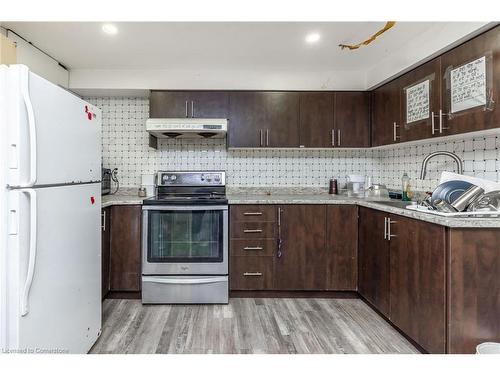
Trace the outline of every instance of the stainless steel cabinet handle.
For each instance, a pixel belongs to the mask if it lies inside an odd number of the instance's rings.
[[[384,217],[384,240],[387,239],[387,217]]]
[[[399,126],[395,121],[393,124],[393,139],[395,143],[399,137],[397,134],[397,129]]]
[[[263,130],[261,129],[259,130],[260,134],[260,145],[262,148],[263,144]]]
[[[433,111],[431,113],[431,134],[434,135],[435,133],[435,123],[434,119],[435,115]]]
[[[331,145],[334,146],[335,146],[335,129],[332,129],[331,132]]]
[[[246,216],[257,216],[262,215],[262,212],[244,212],[243,215]]]
[[[188,117],[188,102],[186,99],[185,104],[185,117]]]
[[[103,231],[106,231],[106,211],[104,210],[102,214],[103,221],[102,228]]]
[[[447,130],[450,128],[443,126],[443,113],[442,109],[440,109],[439,114],[439,131],[441,135],[443,132],[443,130]]]
[[[244,231],[242,232],[247,233],[261,233],[262,231],[262,229],[244,229]]]
[[[339,128],[338,133],[337,142],[338,146],[341,146],[341,131]]]
[[[195,117],[194,106],[194,101],[191,101],[191,117]]]
[[[248,247],[244,247],[243,250],[249,251],[256,250],[263,250],[263,247],[257,246],[246,246]]]
[[[266,146],[269,146],[269,129],[266,129]]]
[[[246,272],[242,274],[245,276],[262,276],[262,273],[260,272]]]
[[[394,224],[398,222],[396,221],[391,221],[389,217],[387,220],[387,228],[388,226],[387,235],[387,239],[390,241],[392,237],[397,237],[397,235],[395,235],[391,234],[391,224]]]

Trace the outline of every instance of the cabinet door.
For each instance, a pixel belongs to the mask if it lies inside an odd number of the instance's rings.
[[[305,93],[300,93],[300,120],[299,124],[300,132],[300,147],[322,147],[320,148],[334,147],[334,136],[333,132],[334,122],[334,94],[329,92],[323,93],[315,92]]]
[[[102,209],[101,248],[101,261],[102,265],[101,278],[102,292],[101,296],[103,300],[109,291],[109,287],[110,253],[110,233],[111,229],[110,226],[110,222],[111,207],[106,208]]]
[[[441,108],[441,90],[440,67],[440,58],[436,58],[407,73],[401,77],[402,87],[401,93],[402,113],[401,141],[410,141],[429,138],[441,135],[439,132],[439,111]],[[423,99],[427,96],[428,100]],[[410,103],[407,102],[409,97]],[[427,110],[423,109],[427,107]]]
[[[401,120],[400,97],[401,81],[397,79],[388,83],[373,91],[372,96],[372,125],[371,129],[372,137],[372,146],[377,146],[395,143],[399,141]]]
[[[197,118],[228,118],[228,112],[229,100],[227,92],[209,91],[195,91],[190,93],[189,98],[190,99],[189,108],[190,117]]]
[[[359,292],[362,296],[376,307],[384,315],[389,316],[389,242],[384,237],[384,219],[389,216],[387,213],[366,208],[360,206],[359,211],[359,272],[358,286]]]
[[[399,216],[391,215],[391,233],[390,248],[390,320],[404,332],[430,353],[445,353],[446,324],[445,317],[446,311],[445,280],[445,227]]]
[[[176,91],[151,91],[150,98],[150,118],[182,118],[190,116],[190,97],[188,92]]]
[[[141,206],[112,206],[111,234],[110,269],[110,290],[115,291],[140,291],[140,282],[141,266],[140,262],[141,242]]]
[[[358,243],[358,208],[354,205],[327,205],[327,232],[326,243],[327,259],[327,279],[328,283],[327,288],[331,290],[342,290],[353,291],[357,290],[358,274],[358,259],[357,255]]]
[[[276,258],[275,267],[275,288],[279,290],[325,290],[327,273],[326,261],[327,257],[325,245],[326,235],[326,205],[285,205],[279,207],[281,211],[279,221],[280,225],[282,245],[281,249],[282,253],[281,258]]]
[[[368,92],[335,92],[335,104],[334,115],[335,119],[336,143],[338,147],[370,147],[370,97]]]
[[[265,104],[265,144],[268,147],[299,147],[299,93],[293,92],[264,92]]]
[[[499,254],[500,244],[500,230],[496,228],[454,228],[449,230],[448,267],[448,304],[448,353],[459,354],[473,354],[477,345],[483,342],[500,342],[500,258]]]
[[[500,127],[500,103],[498,99],[500,84],[500,25],[493,29],[449,51],[441,56],[441,76],[444,80],[443,85],[443,111],[445,114],[443,118],[444,126],[443,135],[455,134],[492,128]],[[472,108],[458,111],[459,106],[451,108],[450,73],[451,70],[481,58],[485,56],[486,66],[486,88],[478,91],[486,91],[483,97],[485,104],[481,104]],[[476,99],[477,103],[481,103],[481,99]]]
[[[231,92],[229,96],[229,113],[228,136],[228,147],[260,147],[265,146],[264,134],[266,114],[265,113],[265,98],[264,93],[258,92]]]

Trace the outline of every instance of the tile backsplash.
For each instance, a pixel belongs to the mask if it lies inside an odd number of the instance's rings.
[[[344,184],[347,174],[364,174],[372,177],[374,182],[381,182],[392,188],[398,188],[404,170],[408,173],[416,190],[430,190],[437,185],[440,172],[444,170],[454,170],[454,163],[451,159],[444,157],[435,158],[429,163],[427,176],[424,182],[418,179],[422,160],[428,153],[438,150],[455,151],[464,162],[464,173],[497,181],[500,177],[500,135],[449,141],[434,141],[424,144],[395,146],[388,149],[342,150],[320,150],[254,149],[226,150],[225,140],[160,140],[158,150],[149,148],[145,124],[149,111],[149,102],[147,98],[133,98],[93,97],[85,99],[102,109],[103,117],[103,163],[105,167],[118,167],[120,184],[124,187],[135,187],[141,185],[141,174],[149,174],[161,169],[172,170],[225,170],[227,174],[227,185],[232,186],[266,186],[281,187],[304,186],[326,187],[330,178],[337,178]]]

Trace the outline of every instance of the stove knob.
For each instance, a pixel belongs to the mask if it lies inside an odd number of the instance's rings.
[[[171,181],[175,181],[177,178],[177,176],[175,175],[173,175],[170,177]]]

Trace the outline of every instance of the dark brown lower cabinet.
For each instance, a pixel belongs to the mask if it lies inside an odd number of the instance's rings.
[[[476,345],[487,341],[500,342],[500,229],[462,229],[449,229],[448,268],[448,338],[447,349],[448,353],[475,353]]]
[[[389,254],[389,243],[386,239],[385,232],[385,220],[388,215],[387,213],[362,207],[359,207],[359,247],[358,251],[359,261],[359,268],[358,289],[360,294],[380,311],[384,315],[389,316],[390,306],[389,302],[390,294],[389,288],[390,284],[389,271],[390,267]]]
[[[422,221],[394,215],[387,215],[391,221],[391,237],[389,241],[390,255],[390,320],[429,353],[445,353],[446,326],[445,251],[445,227]]]
[[[275,289],[280,290],[322,290],[327,289],[327,270],[326,261],[327,257],[326,246],[326,205],[284,205],[279,207],[281,211],[279,217],[282,245],[282,252],[281,257],[277,258],[275,264]]]
[[[231,290],[269,290],[273,288],[274,276],[273,270],[274,266],[274,261],[273,257],[265,256],[231,256],[230,273]]]
[[[101,281],[102,291],[101,296],[103,300],[109,292],[109,285],[110,255],[110,237],[111,207],[102,208],[101,246]]]
[[[327,214],[326,242],[327,262],[326,260],[327,272],[327,280],[326,289],[341,291],[356,291],[358,284],[358,207],[354,205],[328,205],[326,210]]]
[[[110,228],[111,243],[110,252],[110,291],[129,292],[136,292],[140,291],[141,287],[140,279],[141,275],[141,261],[140,257],[141,251],[141,205],[118,205],[111,208],[111,214],[112,218]]]

